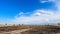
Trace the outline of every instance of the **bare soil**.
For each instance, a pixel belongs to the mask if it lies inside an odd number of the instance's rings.
[[[0,32],[0,34],[21,34],[21,32],[27,31],[31,29],[23,29],[21,30],[17,30],[6,32]]]

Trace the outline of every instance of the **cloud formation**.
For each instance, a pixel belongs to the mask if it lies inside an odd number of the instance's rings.
[[[40,0],[40,3],[45,3],[49,1],[46,0]]]
[[[36,9],[38,10],[34,10],[34,13],[28,16],[25,16],[25,13],[22,12],[20,13],[16,16],[15,15],[15,19],[11,20],[15,23],[16,23],[20,24],[18,23],[22,24],[49,24],[47,23],[52,24],[60,23],[60,1],[58,0],[49,0],[47,1],[41,1],[42,3],[49,2],[54,2],[55,3],[55,7],[57,7],[57,10],[56,11],[46,10],[42,9],[40,10]]]

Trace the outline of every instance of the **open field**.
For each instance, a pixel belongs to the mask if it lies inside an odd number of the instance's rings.
[[[32,30],[27,31],[20,33],[23,34],[60,34],[60,26],[34,26],[33,25]]]
[[[12,26],[8,26],[0,27],[0,34],[60,34],[60,26],[48,25],[42,25],[44,26],[41,25],[37,25],[39,26],[35,25],[30,25],[32,26],[28,25],[15,25],[17,26],[14,25]]]

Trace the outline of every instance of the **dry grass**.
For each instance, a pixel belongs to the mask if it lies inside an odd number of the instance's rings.
[[[27,29],[30,27],[23,25],[15,25],[17,26],[14,25],[12,26],[6,26],[0,27],[0,31],[7,31],[5,32],[16,30]]]
[[[28,29],[32,28],[32,30],[24,31],[26,32],[21,32],[21,34],[52,34],[59,33],[60,34],[60,26],[48,25],[41,26],[43,25],[38,26],[34,25],[36,26],[31,25],[33,26],[25,25],[11,25],[13,26],[8,26],[0,27],[0,32],[3,31],[3,32],[7,32],[17,30]]]
[[[31,30],[20,33],[23,34],[60,34],[60,26],[54,26],[48,25],[50,26],[29,26],[33,29]]]

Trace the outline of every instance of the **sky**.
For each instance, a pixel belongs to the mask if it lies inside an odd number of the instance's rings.
[[[7,24],[5,23],[10,24],[55,24],[60,23],[60,0],[0,0],[0,24]]]

